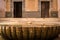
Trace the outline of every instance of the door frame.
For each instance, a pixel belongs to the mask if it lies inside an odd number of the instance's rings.
[[[13,13],[14,17],[15,18],[22,18],[22,14],[21,12],[21,17],[15,17],[17,15],[14,15],[15,13]],[[12,2],[15,3],[22,3],[22,1],[17,1],[19,2],[14,1],[16,2]],[[14,12],[15,8],[14,7],[13,12]],[[21,6],[22,6],[22,5],[21,4]],[[21,10],[22,12],[22,9]],[[20,14],[19,13],[19,15],[20,15]]]
[[[14,2],[22,2],[22,16],[23,14],[23,7],[24,1],[22,0],[12,0],[11,5],[11,6],[12,18],[14,18]]]
[[[51,0],[41,0],[40,3],[40,16],[42,19],[41,14],[41,2],[48,1],[49,3],[49,18],[51,15],[51,5],[52,7],[51,3],[52,4]]]
[[[49,14],[50,2],[48,1],[41,1],[41,17],[44,18],[49,18]],[[46,5],[48,8],[47,9],[49,10],[45,10]],[[44,10],[43,8],[44,11],[42,11],[42,7],[44,7]],[[47,14],[45,15],[45,12]],[[48,17],[44,17],[46,16],[47,16]],[[42,12],[43,12],[43,13],[42,14]]]

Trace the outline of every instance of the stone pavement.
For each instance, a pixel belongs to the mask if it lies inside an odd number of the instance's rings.
[[[60,40],[60,35],[57,35],[59,36],[54,39],[55,40]],[[0,40],[5,40],[1,37],[0,35]]]
[[[57,38],[53,39],[56,40],[60,40],[60,33]]]
[[[0,35],[0,40],[5,40],[1,37]]]

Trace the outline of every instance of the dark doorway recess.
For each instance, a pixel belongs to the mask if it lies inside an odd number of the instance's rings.
[[[22,2],[14,2],[14,18],[22,18]]]
[[[48,1],[42,1],[41,4],[41,17],[44,18],[48,18],[49,16],[49,8],[50,2]]]

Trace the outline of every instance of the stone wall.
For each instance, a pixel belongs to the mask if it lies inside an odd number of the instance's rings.
[[[57,0],[38,0],[38,11],[25,11],[25,0],[12,0],[6,5],[10,5],[8,6],[8,10],[6,14],[9,13],[11,14],[7,14],[11,16],[4,16],[7,17],[13,17],[14,16],[13,13],[14,7],[13,2],[18,1],[16,2],[21,1],[22,1],[22,14],[23,18],[41,18],[41,1],[50,1],[50,5],[49,14],[51,18],[52,12],[56,14],[57,14],[56,17],[58,15],[58,11]],[[9,8],[9,6],[10,6],[10,7]]]
[[[5,17],[5,1],[4,0],[0,0],[0,18],[3,17],[1,18]]]

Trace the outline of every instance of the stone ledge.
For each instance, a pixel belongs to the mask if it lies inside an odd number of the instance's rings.
[[[60,18],[0,18],[0,25],[60,25]]]

